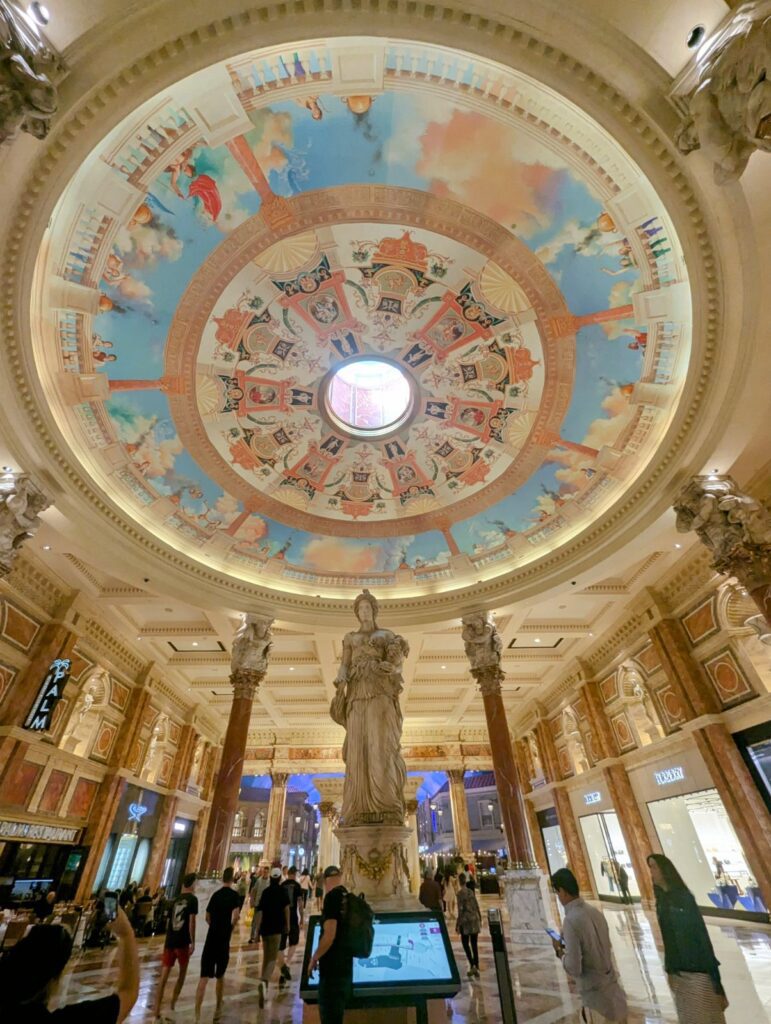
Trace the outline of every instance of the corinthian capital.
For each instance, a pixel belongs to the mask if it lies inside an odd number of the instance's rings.
[[[231,672],[230,679],[234,692],[234,698],[240,698],[253,699],[256,691],[260,683],[265,676],[265,672],[249,669],[240,669],[234,672]]]
[[[502,643],[491,612],[473,612],[462,617],[462,636],[472,675],[476,680],[483,695],[497,694],[501,693],[501,683],[505,675],[501,666]]]
[[[712,567],[722,574],[735,576],[750,593],[771,584],[771,516],[759,502],[740,491],[732,477],[714,475],[694,477],[679,495],[674,505],[677,529],[683,533],[693,531],[712,553]]]
[[[39,514],[50,505],[50,501],[35,483],[25,474],[7,472],[0,475],[0,578],[6,576],[11,570],[19,550],[25,541],[34,535],[40,524]]]

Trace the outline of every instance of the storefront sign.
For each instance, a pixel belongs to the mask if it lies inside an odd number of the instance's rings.
[[[135,803],[129,805],[128,821],[131,822],[141,823],[142,819],[149,809],[147,806]]]
[[[679,781],[683,781],[685,777],[684,769],[679,766],[673,767],[654,772],[654,777],[657,785],[661,786],[670,784]]]
[[[593,791],[595,792],[585,793],[584,798],[585,804],[591,805],[602,802],[602,794],[598,791]]]
[[[62,694],[70,675],[71,665],[71,659],[56,659],[51,664],[27,718],[24,724],[24,728],[33,731],[46,731],[50,728],[53,712]]]
[[[68,843],[74,843],[78,837],[80,830],[75,828],[69,828],[47,825],[4,820],[0,820],[0,839],[21,839]]]

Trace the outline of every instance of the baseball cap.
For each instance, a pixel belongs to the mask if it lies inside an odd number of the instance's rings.
[[[282,873],[280,867],[273,867],[270,872],[270,878],[281,878]]]
[[[331,865],[324,869],[324,878],[328,878],[334,876],[340,876],[341,872],[339,867]]]

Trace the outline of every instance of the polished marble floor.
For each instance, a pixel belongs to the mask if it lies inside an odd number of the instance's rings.
[[[630,1006],[629,1024],[675,1024],[675,1015],[650,917],[638,909],[604,907],[616,958]],[[730,1004],[726,1017],[728,1024],[771,1024],[771,928],[707,919]],[[579,1020],[577,1002],[551,949],[508,947],[519,1024],[565,1024]],[[240,925],[233,939],[230,965],[226,978],[224,1024],[300,1024],[304,1007],[297,993],[297,979],[282,994],[273,994],[263,1010],[258,1009],[256,996],[258,967],[261,955],[257,946],[249,945],[246,925]],[[465,978],[465,958],[457,937],[452,937],[464,982],[461,990],[446,1008],[447,1024],[502,1024],[489,934],[480,935],[481,980],[471,982]],[[112,952],[85,952],[74,957],[63,981],[60,1002],[69,1003],[100,995],[110,990]],[[128,1021],[149,1021],[160,968],[162,938],[140,941],[141,981],[139,1000]],[[199,931],[199,941],[174,1018],[180,1024],[193,1020],[193,1003],[203,936]],[[209,983],[202,1021],[211,1022],[214,1008],[214,984]],[[173,973],[166,991],[166,1011],[174,980]],[[495,903],[483,897],[483,912]]]

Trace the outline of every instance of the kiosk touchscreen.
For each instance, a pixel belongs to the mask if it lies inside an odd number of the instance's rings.
[[[377,912],[374,921],[374,942],[370,958],[353,960],[353,1000],[375,997],[450,997],[459,992],[461,981],[442,913],[427,911],[419,912]],[[321,916],[315,915],[310,918],[304,955],[300,994],[307,1003],[317,1001],[319,972],[308,978],[308,965],[321,937]]]

